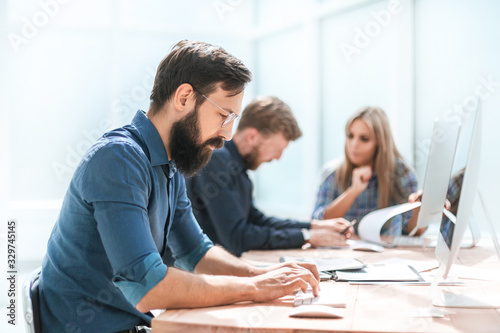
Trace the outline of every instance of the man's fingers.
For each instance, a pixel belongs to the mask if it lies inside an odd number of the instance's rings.
[[[352,236],[355,232],[353,227],[350,227],[346,233],[344,235],[346,239],[347,237],[347,239],[351,237],[352,237]]]
[[[300,287],[304,293],[308,291],[307,290],[308,286],[311,286],[314,295],[317,296],[319,291],[319,279],[315,278],[309,270],[308,272],[304,273],[300,273],[299,279]]]
[[[317,268],[316,264],[312,263],[296,263],[300,266],[301,266],[306,269],[310,271],[316,279],[317,280],[319,281],[320,280],[318,268]]]
[[[309,266],[308,263],[284,263],[282,267],[270,271],[262,275],[254,277],[255,281],[255,284],[259,291],[254,300],[256,302],[263,302],[279,298],[283,296],[290,295],[292,292],[300,289],[306,292],[309,286],[311,287],[314,295],[317,296],[319,291],[319,274],[315,266]],[[302,266],[307,266],[307,268]]]
[[[304,270],[310,274],[318,281],[320,280],[318,268],[317,268],[316,264],[312,263],[304,262],[287,262],[282,264],[281,263],[281,267],[293,270]]]
[[[288,294],[299,289],[300,289],[305,293],[310,285],[312,289],[315,296],[317,295],[319,290],[319,273],[317,278],[312,273],[309,269],[304,268],[299,265],[297,265],[293,268],[288,267],[283,269],[285,269],[283,278],[284,278],[283,285],[286,286],[286,293]]]
[[[336,246],[348,246],[348,245],[345,240],[346,240],[345,235],[338,235],[337,240],[338,245]]]

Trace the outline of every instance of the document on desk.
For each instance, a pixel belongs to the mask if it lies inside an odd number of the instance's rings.
[[[373,264],[378,266],[383,265],[389,266],[394,265],[398,266],[404,265],[409,266],[415,270],[420,275],[421,279],[417,281],[391,281],[390,284],[409,285],[421,286],[430,285],[434,280],[435,274],[435,270],[438,266],[437,261],[421,261],[398,258],[390,258]],[[456,277],[448,276],[446,280],[440,281],[438,285],[444,286],[461,285],[465,284]],[[350,281],[350,284],[379,285],[389,283],[386,281]]]
[[[361,239],[378,244],[385,245],[391,245],[382,240],[380,236],[383,225],[393,217],[419,207],[421,204],[421,202],[416,202],[414,203],[406,203],[381,209],[371,212],[364,216],[361,220],[358,225],[358,233]]]
[[[336,271],[336,281],[347,281],[384,282],[400,282],[423,281],[422,277],[411,267],[407,265],[371,265],[358,270],[344,271]]]
[[[308,262],[316,264],[319,271],[326,271],[349,270],[357,270],[366,267],[364,263],[356,259],[352,258],[297,258],[288,256],[284,256],[280,258],[281,263],[282,262],[296,261],[301,262]]]

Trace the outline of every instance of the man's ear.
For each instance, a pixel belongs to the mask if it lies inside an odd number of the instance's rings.
[[[249,145],[253,147],[257,145],[260,138],[260,134],[258,130],[256,128],[250,127],[248,128],[246,128],[246,140]]]
[[[173,97],[173,102],[175,109],[182,112],[187,110],[188,111],[193,110],[195,103],[195,98],[194,94],[195,94],[193,87],[187,83],[183,83],[177,88]]]

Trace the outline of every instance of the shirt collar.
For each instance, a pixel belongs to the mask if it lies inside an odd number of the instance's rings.
[[[240,166],[242,171],[245,172],[247,169],[247,167],[243,160],[243,159],[237,148],[236,144],[231,140],[232,141],[226,141],[224,145],[225,148],[229,151],[231,155],[234,159]]]
[[[157,129],[146,115],[143,110],[138,110],[132,121],[132,125],[136,127],[140,135],[144,141],[149,151],[151,164],[153,166],[164,165],[168,165],[168,176],[171,178],[177,172],[177,168],[174,162],[169,160],[165,147]]]

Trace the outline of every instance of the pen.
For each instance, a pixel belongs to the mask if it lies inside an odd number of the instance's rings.
[[[357,223],[357,220],[355,219],[351,221],[349,226],[344,229],[344,230],[339,233],[342,235],[344,235],[349,229],[351,227]]]

